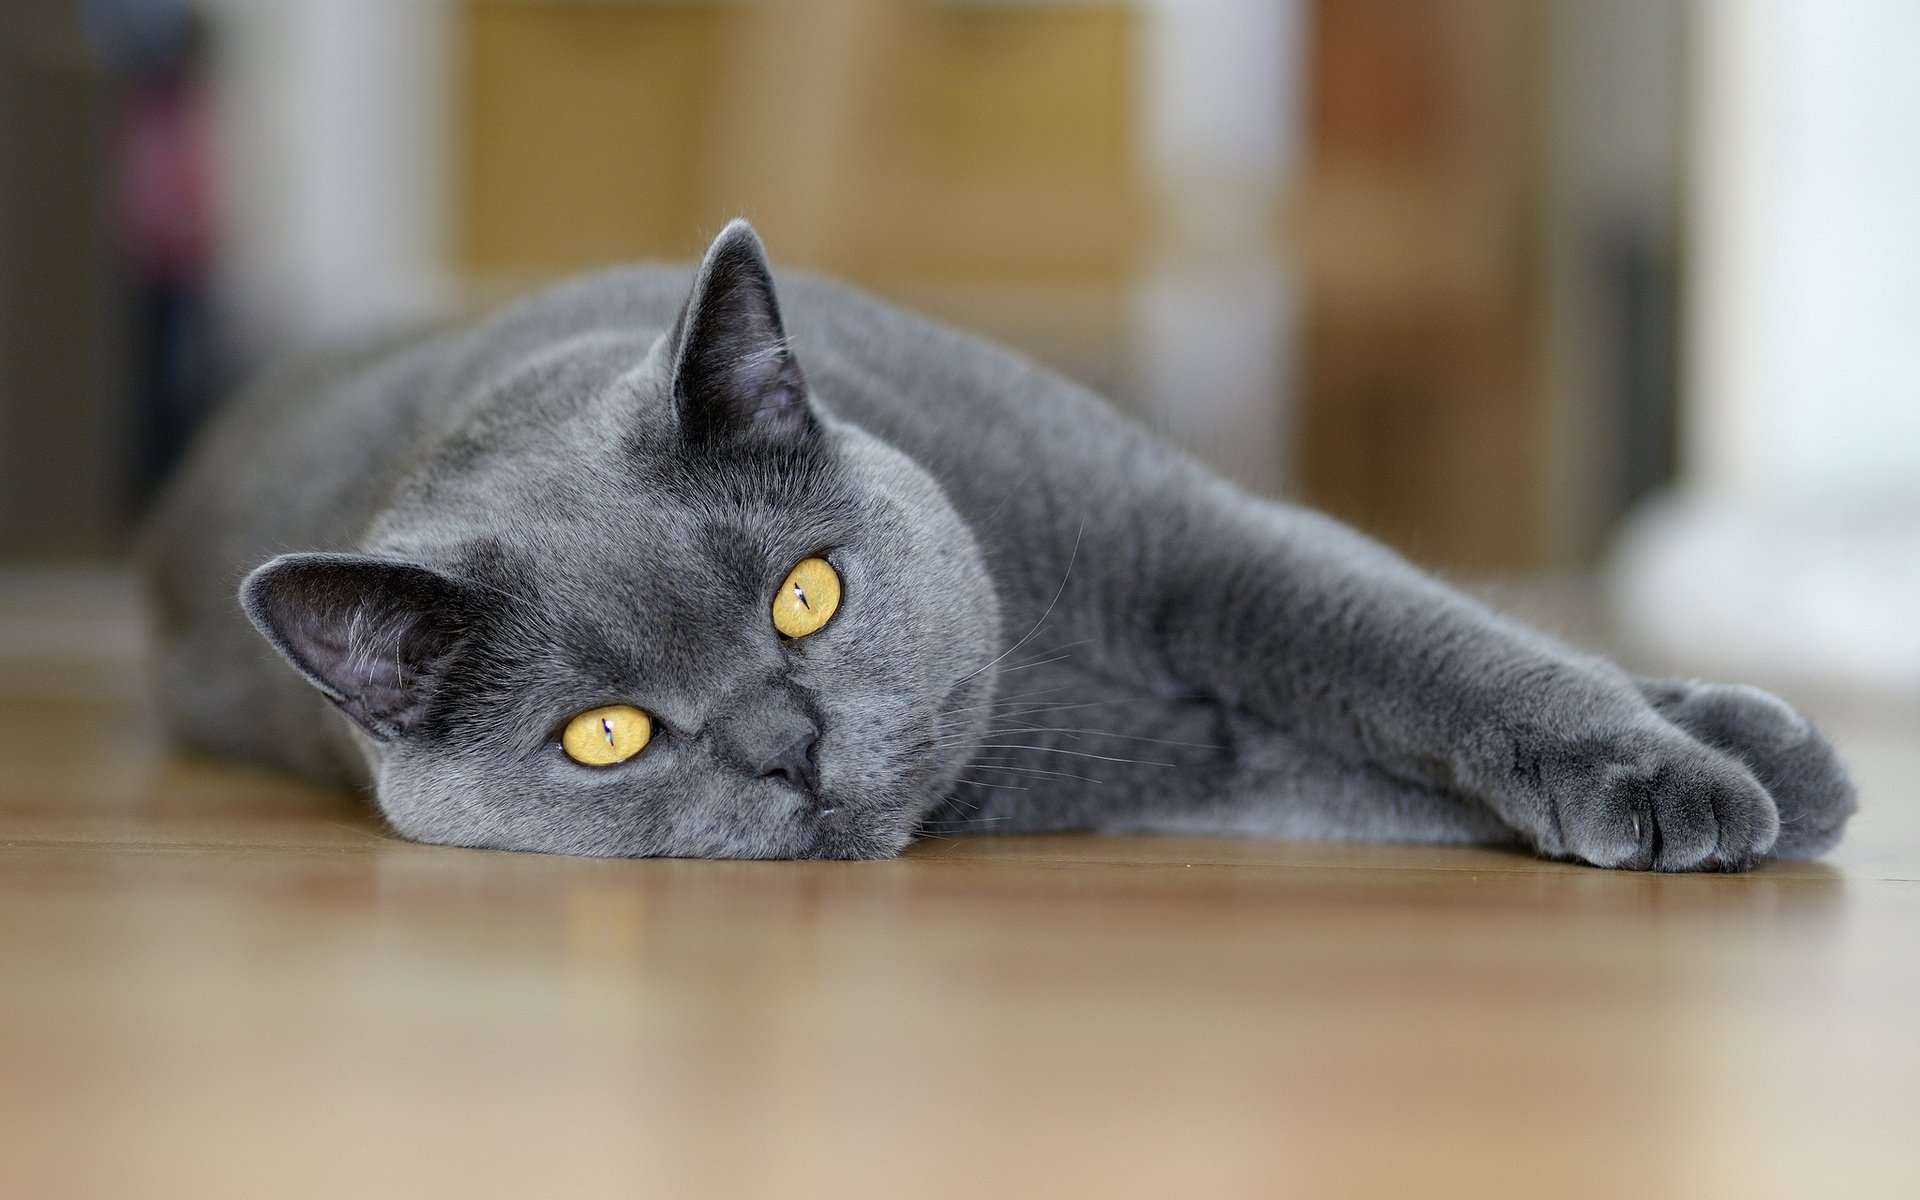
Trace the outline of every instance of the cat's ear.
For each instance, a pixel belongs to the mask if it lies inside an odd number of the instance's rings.
[[[344,713],[377,740],[386,741],[408,732],[423,714],[425,680],[459,640],[469,607],[465,588],[450,578],[418,564],[363,556],[318,553],[282,555],[254,570],[241,585],[240,600],[248,617],[282,655]]]
[[[788,346],[770,272],[760,240],[747,221],[737,219],[728,224],[709,247],[668,342],[672,365],[672,390],[680,428],[691,443],[702,444],[742,433],[779,439],[797,437],[812,425],[806,382]]]

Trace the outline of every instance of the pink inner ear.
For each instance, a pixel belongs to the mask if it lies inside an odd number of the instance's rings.
[[[382,740],[408,730],[423,713],[422,676],[434,670],[457,640],[459,596],[455,583],[418,564],[343,555],[286,556],[264,567],[246,584],[243,601],[252,620],[286,658],[357,724]]]
[[[302,632],[306,645],[295,644],[312,669],[340,694],[337,705],[358,723],[375,733],[404,731],[419,717],[422,705],[417,673],[445,649],[445,637],[436,633],[423,615],[398,610],[373,613],[363,608],[340,614],[318,615]]]
[[[754,356],[755,361],[743,364],[737,371],[734,385],[741,394],[758,398],[748,411],[750,419],[755,422],[783,419],[796,414],[805,407],[805,384],[796,365],[784,345]]]

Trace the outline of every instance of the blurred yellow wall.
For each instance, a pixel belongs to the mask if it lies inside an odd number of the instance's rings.
[[[773,5],[472,0],[462,8],[460,43],[460,266],[474,278],[515,282],[625,258],[689,258],[726,217],[742,212],[755,220],[782,262],[830,270],[878,286],[929,281],[1121,287],[1140,240],[1134,128],[1137,16],[1127,5],[963,6],[809,0]]]

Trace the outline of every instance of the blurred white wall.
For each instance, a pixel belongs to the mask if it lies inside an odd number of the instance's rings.
[[[1292,393],[1297,383],[1299,299],[1295,280],[1274,233],[1276,208],[1299,166],[1305,129],[1303,71],[1307,37],[1305,0],[1154,0],[1144,3],[1142,157],[1156,204],[1158,243],[1149,248],[1135,295],[1133,387],[1136,410],[1163,431],[1250,488],[1271,494],[1281,488]]]
[[[1827,492],[1912,484],[1920,462],[1920,91],[1920,7],[1909,0],[1725,0],[1711,5],[1710,78],[1721,78],[1700,115],[1701,193],[1697,210],[1696,417],[1688,452],[1703,485],[1721,489]]]
[[[223,319],[247,351],[349,335],[434,311],[450,296],[451,189],[449,175],[448,0],[203,0],[217,28],[211,66],[217,113],[216,190],[224,247],[218,276]]]
[[[1625,624],[1651,649],[1706,670],[1920,693],[1920,195],[1920,6],[1906,0],[1695,0],[1698,29],[1693,121],[1683,445],[1685,488],[1635,521],[1619,549],[1616,580]]]

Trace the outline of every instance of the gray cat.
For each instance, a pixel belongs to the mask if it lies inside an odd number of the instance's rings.
[[[394,829],[427,842],[594,855],[865,858],[895,855],[921,831],[1105,830],[1506,844],[1604,867],[1739,870],[1762,858],[1815,856],[1834,844],[1855,804],[1852,784],[1827,741],[1787,705],[1751,688],[1640,681],[1485,609],[1329,518],[1245,495],[1124,422],[1096,397],[1016,357],[821,279],[773,281],[757,237],[736,221],[713,242],[696,274],[656,267],[617,269],[557,287],[473,328],[283,371],[252,388],[205,436],[157,516],[144,549],[160,634],[162,692],[174,731],[190,746],[372,788]]]

